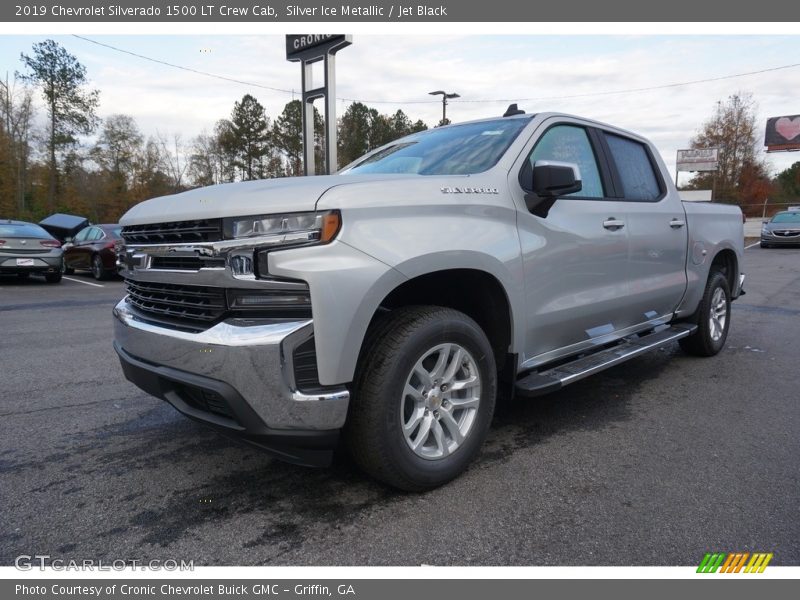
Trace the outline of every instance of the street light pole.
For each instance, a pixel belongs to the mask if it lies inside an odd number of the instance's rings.
[[[457,93],[448,93],[442,90],[430,92],[429,91],[429,95],[442,95],[442,119],[439,125],[445,125],[449,123],[446,117],[446,108],[448,99],[458,98],[461,96]]]

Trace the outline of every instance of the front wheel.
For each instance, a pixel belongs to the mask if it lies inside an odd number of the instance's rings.
[[[408,307],[394,310],[372,328],[362,353],[354,384],[354,393],[345,434],[351,454],[360,467],[375,478],[397,488],[409,491],[423,491],[437,487],[458,476],[477,454],[486,436],[494,411],[497,383],[493,350],[483,331],[469,316],[451,309],[436,307]]]
[[[731,302],[729,284],[724,274],[719,271],[712,271],[710,275],[696,315],[698,327],[693,334],[679,340],[680,347],[689,354],[707,357],[716,355],[724,347],[730,326]]]

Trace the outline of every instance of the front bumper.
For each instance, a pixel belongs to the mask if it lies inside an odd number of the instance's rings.
[[[793,235],[789,236],[775,235],[771,233],[767,234],[762,231],[760,239],[762,244],[781,245],[791,245],[793,246],[800,245],[800,235]]]
[[[187,416],[214,426],[279,454],[282,458],[304,464],[325,464],[330,458],[330,452],[345,421],[350,394],[343,386],[298,390],[294,373],[294,350],[313,335],[313,321],[228,319],[200,333],[185,332],[149,322],[143,319],[122,299],[114,309],[115,347],[127,378],[146,392],[165,400]]]

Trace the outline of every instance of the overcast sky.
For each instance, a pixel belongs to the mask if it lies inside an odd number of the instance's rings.
[[[462,95],[447,107],[453,122],[502,114],[510,100],[529,112],[556,110],[597,119],[641,133],[655,142],[670,168],[674,168],[675,150],[686,146],[701,123],[712,114],[715,102],[741,90],[752,92],[758,104],[759,127],[770,116],[800,114],[800,67],[659,90],[572,98],[564,97],[649,87],[757,71],[800,62],[798,36],[568,36],[417,36],[383,35],[356,35],[352,46],[341,51],[337,60],[337,111],[339,116],[354,98],[390,114],[398,109],[433,126],[441,116],[441,102],[427,95],[438,88]],[[217,119],[228,117],[234,102],[247,92],[257,97],[271,117],[277,116],[293,94],[224,81],[148,61],[70,36],[51,36],[86,65],[91,85],[100,90],[100,116],[121,113],[133,116],[145,134],[180,132],[186,141],[204,130],[210,131]],[[300,84],[300,66],[286,61],[283,35],[243,35],[109,36],[85,35],[95,41],[163,61],[264,86],[298,91]],[[23,70],[18,56],[46,37],[1,35],[0,40],[0,74]],[[776,172],[800,160],[800,152],[768,155],[770,168]]]

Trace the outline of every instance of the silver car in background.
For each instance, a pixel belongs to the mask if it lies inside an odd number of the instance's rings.
[[[774,215],[770,221],[765,221],[762,226],[760,245],[763,248],[768,248],[773,246],[800,245],[800,211],[794,210],[780,212]]]
[[[8,220],[0,220],[0,274],[17,274],[18,277],[25,278],[32,274],[43,275],[48,283],[57,283],[61,281],[63,270],[63,252],[60,242],[38,225],[22,221]]]

